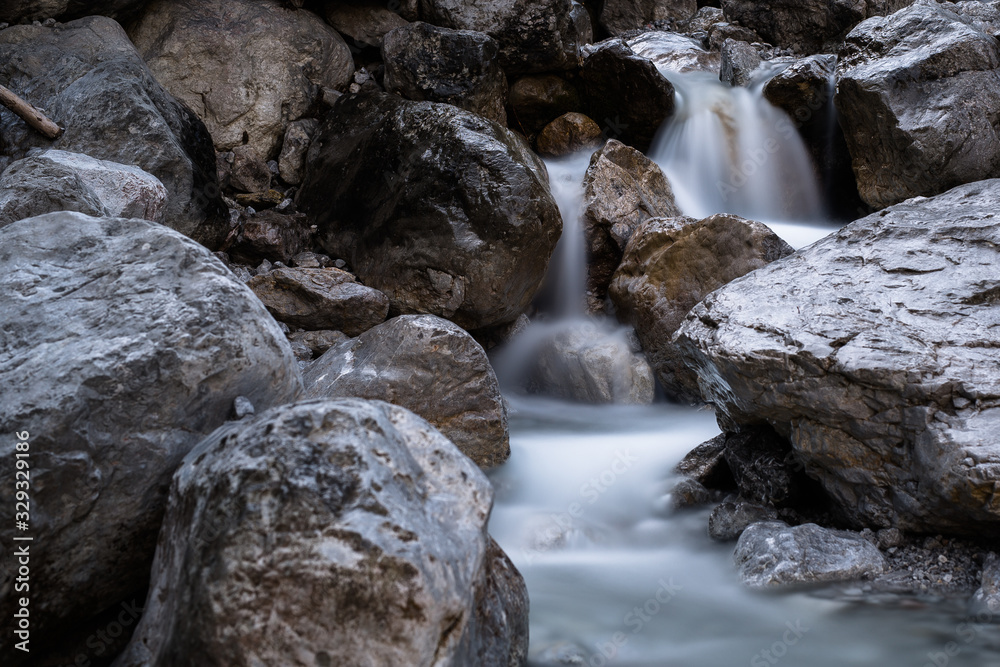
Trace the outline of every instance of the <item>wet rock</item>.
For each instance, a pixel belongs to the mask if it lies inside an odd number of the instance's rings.
[[[583,114],[575,112],[570,112],[555,119],[542,130],[537,139],[538,150],[541,155],[551,157],[562,157],[586,149],[593,149],[600,145],[602,138],[602,130],[593,120]]]
[[[641,28],[652,22],[670,19],[690,19],[698,9],[696,0],[605,0],[599,21],[602,27],[611,35],[616,36],[628,31]]]
[[[493,664],[511,664],[526,652],[526,597],[521,577],[493,544],[486,531],[493,495],[489,481],[466,457],[424,420],[402,408],[378,402],[348,399],[337,401],[312,401],[278,408],[216,431],[187,456],[173,483],[144,616],[128,649],[116,664],[125,667],[162,663],[167,657],[188,664],[286,664],[290,655],[318,664],[351,665],[362,655],[374,664],[478,665],[477,656],[489,656]]]
[[[228,418],[236,396],[244,396],[262,409],[297,398],[302,382],[285,338],[252,293],[204,248],[163,225],[147,221],[92,217],[61,211],[20,221],[0,229],[0,330],[0,380],[5,388],[0,433],[29,432],[33,473],[31,531],[35,540],[50,546],[31,555],[31,583],[47,593],[32,599],[31,626],[42,637],[82,622],[141,588],[148,575],[170,479],[181,459],[198,440]],[[0,609],[6,617],[14,613],[16,596],[9,575],[0,584]],[[14,438],[6,439],[0,469],[8,479],[14,479]],[[17,664],[21,654],[8,641],[1,654],[4,664]],[[0,500],[14,507],[14,485],[0,487]],[[0,533],[7,545],[15,534],[12,520]]]
[[[279,158],[279,174],[282,180],[290,185],[300,185],[304,174],[306,156],[312,139],[319,125],[318,121],[314,119],[302,119],[289,124],[284,137]]]
[[[245,193],[255,193],[267,191],[270,187],[272,175],[265,160],[261,156],[253,147],[248,145],[235,147],[232,152],[232,165],[228,175],[228,185],[235,191]]]
[[[326,119],[308,158],[309,166],[296,203],[318,223],[319,244],[332,256],[345,258],[361,280],[389,296],[393,313],[425,312],[445,317],[470,330],[512,321],[525,311],[542,280],[562,227],[560,215],[548,189],[544,165],[516,135],[487,120],[449,105],[406,101],[387,94],[343,96]]]
[[[895,527],[905,531],[980,534],[1000,523],[1000,517],[992,503],[994,469],[1000,459],[994,435],[1000,419],[994,397],[1000,396],[997,377],[991,370],[996,346],[988,332],[998,314],[995,285],[982,272],[995,261],[993,246],[1000,243],[1000,228],[994,220],[1000,181],[992,180],[958,187],[936,198],[911,200],[855,222],[797,254],[760,269],[711,294],[692,310],[675,338],[684,361],[697,371],[701,388],[724,422],[750,424],[766,421],[788,439],[809,475],[819,480],[848,520],[859,526]]]
[[[257,264],[264,259],[268,258],[287,263],[300,254],[313,235],[305,215],[299,214],[282,214],[272,210],[264,210],[242,220],[237,238],[229,251],[234,261],[251,265]]]
[[[1000,559],[994,553],[990,553],[986,561],[983,565],[981,576],[981,586],[973,595],[968,604],[968,616],[974,616],[978,620],[987,620],[995,623],[1000,617]]]
[[[431,315],[409,315],[392,319],[351,340],[344,341],[334,346],[310,366],[305,375],[307,395],[314,398],[357,397],[382,400],[406,407],[429,421],[481,467],[492,467],[505,461],[510,454],[506,411],[495,374],[483,349],[469,334],[450,322]]]
[[[761,58],[756,49],[747,42],[728,39],[721,46],[721,59],[720,80],[734,86],[748,86],[751,82],[753,73],[761,64]]]
[[[275,318],[290,325],[312,330],[336,329],[353,337],[386,320],[389,306],[387,297],[377,290],[357,283],[355,277],[349,273],[333,268],[320,269],[278,268],[265,274],[256,276],[247,284]]]
[[[885,560],[876,547],[856,533],[822,528],[812,523],[793,527],[777,520],[752,524],[744,530],[737,543],[734,557],[744,586],[758,591],[874,578],[885,570]]]
[[[770,507],[739,499],[734,502],[727,501],[720,504],[714,509],[709,518],[708,525],[708,534],[712,539],[724,542],[737,540],[750,525],[761,522],[773,521],[778,519],[777,511]]]
[[[288,338],[292,344],[300,343],[309,353],[309,360],[319,357],[332,347],[349,339],[348,335],[340,331],[332,330],[318,330],[316,331],[301,331],[288,334]]]
[[[578,68],[581,61],[581,47],[592,41],[593,33],[589,15],[585,7],[574,0],[498,0],[488,3],[474,3],[463,0],[422,0],[421,11],[423,19],[432,24],[453,29],[470,30],[486,33],[499,44],[501,63],[507,74],[546,72]]]
[[[520,77],[511,87],[508,101],[510,110],[509,119],[512,128],[520,130],[526,135],[534,134],[561,115],[582,109],[582,105],[579,94],[574,86],[560,76],[550,74]]]
[[[499,61],[499,48],[496,41],[483,33],[466,30],[453,30],[416,22],[394,30],[386,35],[382,47],[382,53],[385,64],[385,87],[387,92],[398,94],[410,100],[441,102],[455,105],[506,126],[507,81]]]
[[[350,83],[354,68],[351,52],[341,37],[314,13],[286,8],[279,0],[156,0],[148,5],[139,21],[130,27],[130,37],[156,77],[172,93],[191,108],[206,124],[219,151],[247,145],[265,160],[277,155],[289,122],[313,115],[324,89],[343,89]]]
[[[677,22],[677,27],[680,32],[691,34],[692,33],[701,32],[708,34],[714,25],[726,22],[726,18],[721,8],[713,6],[701,6],[691,18]]]
[[[680,73],[699,71],[716,73],[720,72],[721,60],[719,53],[706,51],[703,47],[701,41],[670,32],[655,31],[644,33],[626,41],[627,45],[637,56],[647,59],[660,68]]]
[[[25,158],[32,148],[54,148],[139,168],[157,177],[169,192],[163,223],[213,249],[220,246],[229,230],[227,213],[220,197],[212,141],[202,122],[174,99],[153,77],[118,24],[109,18],[92,17],[52,27],[29,25],[13,26],[0,32],[0,78],[7,87],[42,109],[66,131],[54,142],[40,136],[12,114],[0,114],[0,134],[4,135],[10,159]]]
[[[685,479],[678,482],[670,492],[672,509],[681,509],[697,507],[709,504],[712,500],[712,492],[699,482],[692,479]]]
[[[162,221],[168,193],[159,180],[139,168],[91,158],[86,155],[57,150],[47,150],[14,162],[0,176],[0,226],[28,217],[61,210],[81,212],[89,215],[146,219],[158,222]]]
[[[670,217],[680,215],[670,184],[660,168],[637,150],[612,139],[593,155],[584,178],[584,206],[583,221],[587,250],[587,290],[600,298],[604,298],[613,275],[621,262],[626,245],[635,231],[645,220],[655,217]]]
[[[723,21],[712,24],[708,31],[708,45],[711,50],[716,51],[720,51],[727,40],[731,39],[744,42],[751,44],[758,43],[762,41],[759,35],[750,29]]]
[[[763,96],[774,105],[786,111],[792,119],[801,122],[808,120],[807,116],[815,115],[830,102],[831,78],[835,73],[837,57],[831,53],[806,57],[796,60],[783,70],[768,80],[763,89]]]
[[[716,489],[728,489],[735,488],[732,474],[725,457],[727,434],[721,434],[701,444],[686,455],[675,467],[674,472],[695,480],[709,488]]]
[[[618,40],[606,43],[588,56],[581,70],[585,103],[591,115],[609,138],[614,138],[643,151],[648,149],[659,127],[674,112],[674,89],[672,84],[662,76],[651,61],[634,53],[632,49]]]
[[[371,47],[380,48],[383,42],[383,38],[388,32],[408,24],[407,20],[376,1],[345,4],[339,0],[327,1],[323,14],[329,24],[338,32],[357,47]]]
[[[978,29],[973,21],[937,4],[921,2],[888,17],[868,19],[849,34],[840,54],[836,101],[862,199],[872,207],[881,208],[918,195],[935,195],[959,184],[982,180],[1000,173],[1000,137],[996,129],[995,109],[1000,105],[1000,45],[994,37]]]
[[[714,290],[739,277],[794,251],[763,224],[721,213],[697,222],[688,218],[657,218],[646,221],[636,230],[626,248],[623,259],[611,282],[609,293],[619,319],[635,327],[647,357],[668,394],[679,400],[693,402],[701,401],[701,393],[695,373],[687,368],[685,359],[672,339],[690,309]]]
[[[600,404],[650,404],[655,391],[652,372],[645,359],[631,352],[623,331],[606,332],[596,323],[584,321],[559,326],[537,347],[536,360],[530,375],[530,391],[578,402]]]

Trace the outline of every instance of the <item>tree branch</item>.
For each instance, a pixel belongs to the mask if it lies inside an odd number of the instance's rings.
[[[25,121],[30,126],[44,136],[53,140],[58,138],[63,133],[63,129],[49,119],[34,107],[4,86],[0,85],[0,104],[2,104]]]

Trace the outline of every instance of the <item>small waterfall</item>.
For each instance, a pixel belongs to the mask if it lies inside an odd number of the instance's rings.
[[[553,303],[553,314],[561,318],[580,317],[585,313],[586,255],[584,232],[581,219],[583,211],[583,182],[592,152],[584,151],[563,158],[545,160],[550,180],[550,189],[557,204],[563,221],[563,231],[553,257],[555,269],[550,280],[555,280],[548,287]]]
[[[811,159],[794,125],[787,115],[763,99],[762,89],[772,71],[764,71],[750,88],[731,87],[709,72],[678,73],[662,68],[660,72],[674,84],[677,95],[677,106],[674,116],[662,127],[649,156],[661,166],[671,182],[678,205],[687,214],[698,218],[725,212],[764,222],[783,221],[809,222],[823,219],[823,206]]]

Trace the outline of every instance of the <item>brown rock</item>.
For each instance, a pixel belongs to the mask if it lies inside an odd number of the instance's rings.
[[[511,87],[509,97],[509,110],[508,118],[511,127],[520,131],[526,135],[535,134],[559,116],[582,108],[579,94],[574,86],[559,75],[529,75],[518,79]]]
[[[240,146],[233,149],[232,154],[233,159],[228,180],[230,187],[237,192],[248,193],[255,193],[265,191],[270,187],[271,173],[266,163],[252,146]]]
[[[288,334],[288,339],[293,345],[299,343],[309,350],[311,358],[319,357],[332,347],[349,339],[348,335],[340,331],[332,330],[319,330],[317,331],[305,331],[295,332]]]
[[[304,214],[282,214],[272,210],[263,210],[243,221],[242,228],[236,242],[229,250],[232,260],[244,264],[257,265],[264,259],[281,261],[287,263],[304,249],[313,233]]]
[[[588,148],[595,148],[600,144],[602,132],[600,127],[593,120],[581,113],[571,112],[563,115],[548,124],[540,133],[537,140],[537,146],[540,154],[553,157],[564,156]]]
[[[377,290],[359,284],[352,274],[333,268],[321,269],[279,268],[251,279],[248,285],[276,319],[291,325],[313,330],[335,329],[355,337],[386,319],[389,303],[387,297]]]

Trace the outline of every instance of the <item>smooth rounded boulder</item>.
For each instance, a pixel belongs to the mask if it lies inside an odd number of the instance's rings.
[[[403,408],[376,401],[348,399],[336,401],[310,401],[277,408],[248,420],[221,427],[190,453],[174,478],[143,619],[117,667],[163,664],[286,665],[291,655],[302,664],[327,665],[387,665],[444,666],[524,664],[527,646],[527,595],[520,575],[486,533],[494,494],[489,481],[457,448],[424,420]]]
[[[0,114],[0,131],[7,145],[6,156],[0,156],[0,168],[7,168],[5,157],[15,160],[26,157],[32,148],[56,149],[85,154],[94,158],[138,167],[158,178],[167,189],[169,196],[163,218],[167,225],[213,249],[221,245],[229,231],[228,213],[221,197],[211,136],[201,121],[161,86],[142,60],[120,25],[112,19],[94,16],[55,26],[19,25],[0,31],[0,81],[28,102],[45,109],[47,114],[66,131],[54,142],[40,136],[13,114]]]
[[[999,287],[992,277],[1000,235],[996,212],[1000,197],[1000,179],[964,185],[933,198],[916,198],[858,220],[805,249],[759,269],[710,294],[688,314],[674,339],[681,359],[696,372],[700,386],[726,426],[767,423],[788,440],[807,474],[820,482],[844,520],[856,526],[918,532],[981,535],[1000,526],[1000,510],[995,499],[1000,450],[996,438],[1000,415],[992,397],[1000,396],[995,329],[1000,318]]]
[[[406,407],[433,424],[479,466],[489,468],[503,463],[510,455],[507,414],[496,376],[483,348],[466,332],[451,322],[431,315],[409,315],[398,317],[374,327],[354,339],[344,341],[332,347],[308,367],[304,375],[306,395],[312,398],[356,397],[382,400]]]
[[[238,396],[261,410],[296,399],[302,390],[300,374],[284,335],[254,296],[209,251],[165,226],[143,220],[90,217],[79,213],[60,212],[22,220],[0,229],[0,381],[0,434],[0,475],[15,479],[15,432],[27,432],[30,446],[31,504],[30,534],[41,548],[31,555],[31,587],[45,593],[31,596],[31,629],[43,638],[84,621],[142,588],[147,580],[172,474],[190,448],[229,417]],[[0,586],[0,613],[10,618],[19,596],[11,586]],[[3,664],[16,664],[24,655],[6,641],[2,654]],[[0,486],[0,501],[13,510],[16,490],[13,484]],[[0,527],[3,542],[14,545],[14,521]]]
[[[139,20],[130,27],[129,35],[157,79],[206,123],[218,150],[229,150],[246,144],[264,159],[276,158],[289,123],[316,113],[324,88],[336,90],[346,88],[355,70],[351,51],[340,35],[312,12],[290,8],[278,0],[158,0],[147,6]]]
[[[318,241],[329,255],[344,258],[363,283],[384,293],[390,298],[390,314],[428,313],[449,319],[469,330],[513,321],[526,309],[540,285],[561,230],[561,217],[549,190],[545,166],[515,134],[497,124],[447,104],[407,101],[387,93],[347,95],[339,100],[322,125],[307,157],[307,173],[297,197],[298,206],[312,216],[318,227]]]

